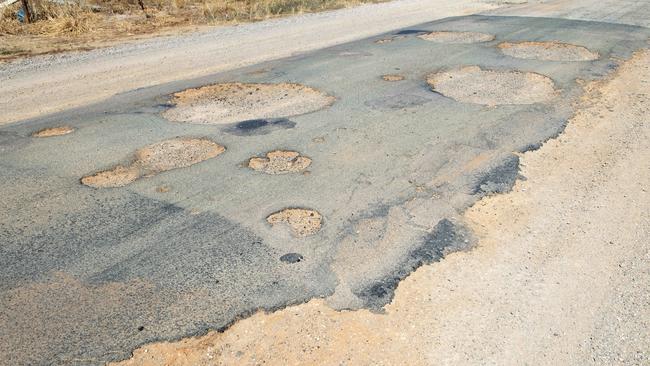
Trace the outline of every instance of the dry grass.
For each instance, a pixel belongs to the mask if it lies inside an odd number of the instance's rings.
[[[16,13],[20,8],[20,2],[5,8],[0,12],[0,61],[28,55],[94,48],[133,38],[193,29],[197,26],[256,21],[275,17],[334,9],[372,2],[380,2],[386,0],[144,0],[146,11],[142,11],[136,0],[76,0],[79,2],[67,2],[56,3],[45,0],[31,0],[37,19],[31,24],[20,23],[16,18]]]

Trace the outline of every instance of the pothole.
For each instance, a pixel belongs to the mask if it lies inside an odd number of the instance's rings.
[[[386,81],[390,81],[391,82],[404,80],[404,76],[397,74],[388,74],[386,75],[382,75],[382,79]]]
[[[155,173],[180,168],[187,167],[208,159],[215,157],[225,151],[225,148],[208,139],[194,138],[176,138],[149,145],[137,150],[135,154],[136,160],[135,164],[139,165],[143,170],[150,171]]]
[[[81,178],[82,184],[97,188],[105,188],[122,187],[142,177],[152,176],[164,171],[187,167],[217,156],[225,151],[224,147],[210,140],[201,138],[175,138],[146,146],[136,151],[134,161],[128,166],[119,165],[111,169]]]
[[[221,83],[194,89],[190,89],[174,94],[171,102],[174,106],[161,114],[170,121],[203,124],[224,124],[242,121],[293,116],[312,112],[328,106],[334,102],[335,98],[316,89],[299,84],[291,83],[266,84],[261,83]]]
[[[81,180],[82,184],[97,188],[108,188],[121,187],[129,184],[139,178],[141,174],[139,168],[135,166],[130,166],[126,167],[122,166],[117,166],[109,170],[99,172],[93,175],[84,177]]]
[[[476,32],[466,32],[444,31],[436,31],[425,34],[418,35],[417,37],[427,41],[438,43],[461,44],[466,44],[486,42],[494,40],[495,36],[491,34]]]
[[[598,53],[591,51],[585,47],[571,44],[556,42],[525,42],[513,43],[505,42],[497,45],[501,52],[509,56],[522,59],[534,59],[548,61],[591,61],[596,60],[600,57]]]
[[[41,138],[45,137],[49,137],[65,135],[73,132],[75,128],[68,126],[58,126],[60,127],[55,127],[42,129],[33,133],[32,136]]]
[[[277,150],[266,153],[266,158],[254,157],[249,160],[248,165],[251,169],[269,174],[284,174],[304,171],[311,163],[311,159],[300,155],[300,153],[293,151],[287,151]]]
[[[477,66],[470,66],[433,74],[428,76],[427,81],[432,90],[460,102],[488,105],[519,104],[530,104],[547,102],[556,96],[557,92],[551,79],[543,75],[529,72],[524,72],[513,70],[504,71],[484,70]]]
[[[289,208],[272,214],[267,217],[267,222],[272,225],[283,223],[287,224],[295,236],[300,237],[304,237],[312,235],[316,233],[320,230],[322,223],[322,216],[317,211],[299,208]]]

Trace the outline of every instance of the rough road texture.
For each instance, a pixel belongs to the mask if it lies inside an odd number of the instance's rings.
[[[564,133],[537,151],[524,154],[521,162],[526,181],[518,181],[511,193],[485,198],[463,215],[480,240],[472,252],[450,254],[439,263],[422,267],[400,284],[393,301],[381,315],[364,310],[336,312],[319,299],[270,314],[259,313],[230,327],[225,333],[212,332],[206,336],[146,346],[134,352],[134,358],[119,364],[123,366],[192,365],[324,364],[425,365],[439,364],[562,365],[644,365],[650,363],[650,274],[648,270],[650,225],[650,170],[647,163],[650,159],[650,52],[645,51],[627,63],[613,80],[587,85],[586,94]]]
[[[470,248],[476,241],[460,214],[483,196],[510,191],[519,173],[518,151],[530,151],[562,131],[584,89],[580,81],[605,79],[637,49],[647,47],[650,29],[603,23],[540,18],[469,16],[430,22],[319,51],[196,79],[132,91],[94,106],[0,127],[0,193],[0,330],[0,360],[7,364],[69,364],[78,361],[95,366],[128,358],[133,350],[147,343],[173,340],[225,328],[259,310],[273,311],[321,297],[334,309],[367,309],[377,313],[394,299],[396,286],[421,266],[438,261],[453,251]],[[289,118],[249,120],[214,126],[170,122],[161,116],[172,94],[183,90],[233,81],[245,83],[300,83],[338,98],[330,107]],[[558,95],[552,103],[488,106],[454,101],[430,90],[425,75],[458,67],[460,62],[485,69],[520,70],[547,76],[556,84]],[[95,189],[80,184],[79,177],[122,163],[138,149],[182,136],[195,136],[217,141],[229,149],[218,158],[131,182],[126,187]],[[603,56],[591,62],[546,62],[505,57],[495,47],[500,41],[518,42],[526,39],[581,44]],[[245,166],[250,157],[279,149],[299,152],[313,160],[309,174],[262,174]],[[321,229],[304,237],[292,232],[289,218],[272,225],[265,219],[287,208],[308,208],[322,215]],[[462,30],[496,35],[496,41],[470,44],[439,44],[418,39],[418,34],[442,30]],[[64,124],[76,128],[75,133],[51,138],[32,138],[33,131]],[[380,77],[393,72],[406,76],[401,82],[386,82]],[[396,36],[393,42],[378,44],[374,41]]]

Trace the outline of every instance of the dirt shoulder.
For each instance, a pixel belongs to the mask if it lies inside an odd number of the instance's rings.
[[[650,339],[647,330],[650,325],[650,275],[648,271],[650,223],[648,212],[650,177],[650,120],[650,52],[645,50],[623,65],[613,79],[586,85],[586,94],[563,134],[536,151],[523,154],[521,173],[528,179],[518,181],[511,193],[485,198],[466,212],[465,219],[478,237],[477,247],[471,251],[451,254],[438,263],[421,267],[399,285],[394,300],[381,315],[366,310],[335,312],[318,300],[269,314],[260,313],[238,322],[223,333],[213,332],[201,337],[146,346],[134,352],[134,358],[120,365],[313,364],[511,364],[640,365],[649,362]]]
[[[478,0],[447,1],[443,0],[404,0],[393,2],[366,5],[334,11],[302,15],[236,26],[217,27],[199,32],[149,39],[83,52],[39,56],[0,65],[0,122],[4,124],[60,111],[100,101],[121,92],[200,76],[343,43],[412,25],[447,17],[471,14],[495,8],[499,5]]]

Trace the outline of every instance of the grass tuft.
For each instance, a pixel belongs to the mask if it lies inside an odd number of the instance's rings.
[[[137,36],[157,34],[194,26],[249,22],[290,15],[336,9],[365,3],[382,2],[387,0],[144,0],[145,11],[143,12],[137,0],[58,0],[54,2],[46,0],[30,0],[37,20],[33,23],[25,24],[16,20],[16,12],[21,8],[19,2],[0,10],[0,61],[21,56],[91,48],[113,43],[120,40]]]

